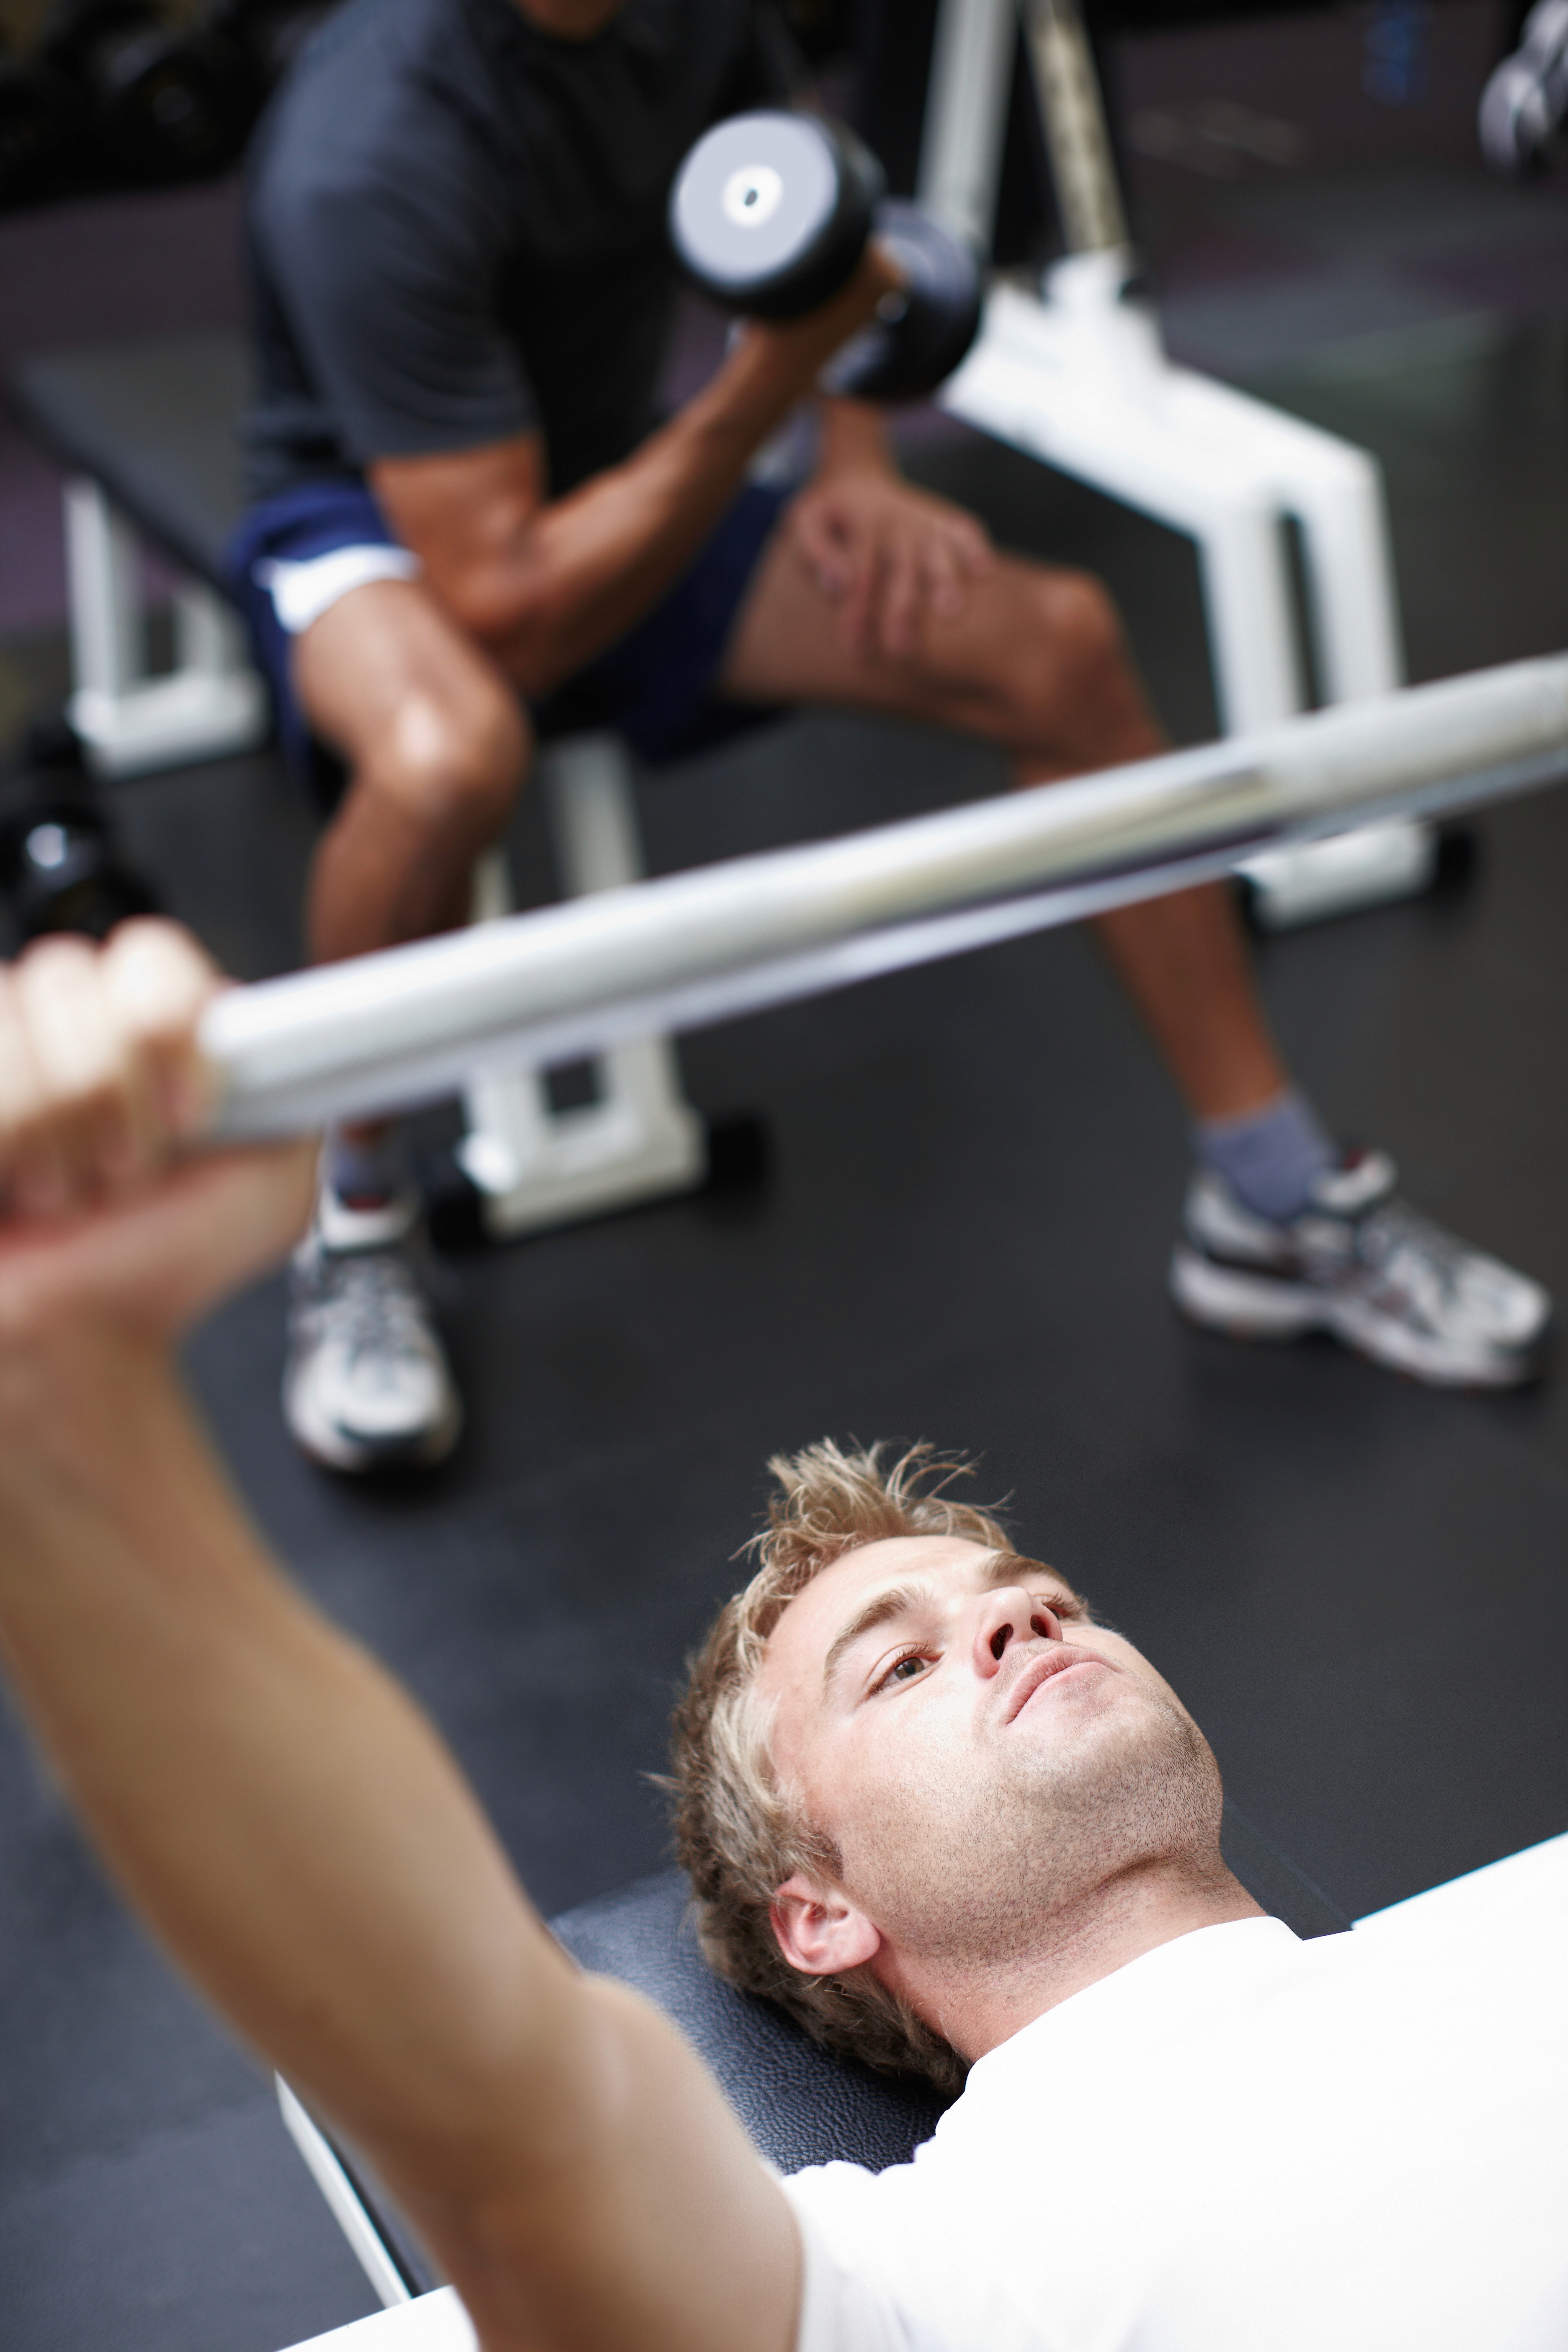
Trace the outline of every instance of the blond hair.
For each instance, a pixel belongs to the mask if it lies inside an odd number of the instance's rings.
[[[838,1878],[842,1861],[831,1838],[814,1823],[774,1770],[768,1751],[769,1720],[755,1685],[768,1639],[788,1604],[826,1568],[850,1549],[891,1538],[948,1536],[1008,1550],[1008,1536],[994,1516],[951,1497],[946,1489],[971,1465],[937,1456],[927,1444],[912,1444],[884,1470],[885,1444],[847,1452],[827,1439],[767,1465],[776,1484],[764,1527],[747,1547],[759,1563],[751,1582],[726,1605],[689,1666],[687,1686],[674,1716],[671,1776],[677,1847],[692,1886],[700,1939],[710,1964],[731,1982],[784,2006],[823,2046],[883,2070],[922,2073],[946,2090],[960,2087],[965,2070],[956,2053],[904,2003],[861,1971],[826,1979],[805,1975],[787,1963],[773,1932],[769,1911],[777,1888],[797,1870],[819,1881]]]

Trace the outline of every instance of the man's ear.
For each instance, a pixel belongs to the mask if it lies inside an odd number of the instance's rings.
[[[783,1955],[792,1967],[809,1975],[826,1976],[844,1973],[871,1960],[883,1942],[876,1926],[838,1890],[823,1887],[796,1872],[778,1888],[770,1906],[770,1921]]]

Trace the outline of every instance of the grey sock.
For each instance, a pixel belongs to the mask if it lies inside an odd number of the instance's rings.
[[[1280,1223],[1289,1221],[1307,1206],[1313,1178],[1338,1158],[1337,1150],[1304,1097],[1289,1088],[1258,1110],[1226,1118],[1195,1121],[1193,1138],[1201,1160],[1223,1178],[1253,1213]]]
[[[339,1199],[353,1205],[381,1205],[405,1189],[409,1181],[409,1160],[406,1130],[401,1122],[395,1122],[371,1136],[347,1134],[336,1128],[328,1132],[324,1160],[325,1179]]]

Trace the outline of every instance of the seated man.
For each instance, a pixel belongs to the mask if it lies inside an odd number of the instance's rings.
[[[763,2168],[689,2045],[635,1994],[577,1971],[540,1925],[451,1759],[404,1693],[290,1589],[244,1520],[181,1395],[174,1349],[186,1323],[287,1247],[308,1211],[314,1156],[300,1147],[177,1160],[203,1097],[193,1021],[212,979],[182,934],[146,923],[126,927],[104,952],[57,940],[0,976],[0,1167],[12,1213],[0,1233],[0,1647],[17,1694],[121,1886],[237,2030],[368,2154],[458,2288],[488,2352],[1558,2352],[1568,2334],[1568,2013],[1562,1997],[1568,1840],[1531,1858],[1490,1904],[1452,1889],[1401,1923],[1304,1943],[1259,1911],[1221,1863],[1219,1774],[1197,1726],[1157,1672],[1053,1572],[905,1461],[816,1447],[786,1465],[753,1582],[724,1612],[696,1667],[677,1728],[679,1822],[710,1952],[742,1980],[781,1996],[829,2044],[968,2084],[915,2162],[879,2175],[835,2164],[781,2179]]]
[[[653,397],[674,294],[664,203],[685,151],[718,118],[790,96],[790,61],[763,0],[350,0],[306,52],[258,137],[249,215],[259,383],[249,427],[255,506],[235,544],[234,565],[291,754],[322,781],[331,814],[310,886],[310,952],[330,960],[462,922],[476,856],[502,834],[539,730],[613,722],[647,760],[676,758],[779,706],[816,700],[966,729],[1001,748],[1021,784],[1144,756],[1161,746],[1105,592],[1093,579],[994,552],[973,518],[901,482],[874,411],[824,401],[816,474],[795,492],[748,478],[757,455],[893,280],[875,251],[845,292],[798,323],[746,326],[710,383],[662,425]],[[1216,1328],[1274,1337],[1323,1327],[1373,1357],[1430,1380],[1507,1386],[1535,1370],[1549,1304],[1539,1288],[1457,1244],[1395,1202],[1390,1160],[1341,1154],[1289,1079],[1257,1002],[1231,906],[1216,887],[1112,914],[1098,928],[1192,1115],[1199,1165],[1172,1276],[1183,1309]],[[341,1469],[440,1458],[457,1437],[460,1408],[415,1272],[417,1213],[396,1128],[358,1126],[331,1138],[316,1223],[298,1260],[285,1411],[305,1449]]]

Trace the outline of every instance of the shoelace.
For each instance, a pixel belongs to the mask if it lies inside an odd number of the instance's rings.
[[[405,1261],[395,1252],[380,1250],[355,1254],[324,1254],[314,1271],[317,1294],[312,1303],[318,1314],[331,1315],[334,1331],[353,1359],[365,1353],[424,1358],[428,1351],[423,1304],[414,1276]]]
[[[1465,1244],[1397,1196],[1370,1211],[1357,1226],[1357,1255],[1391,1278],[1399,1279],[1402,1262],[1437,1284],[1441,1291],[1449,1297],[1458,1289],[1464,1263],[1471,1254]]]

